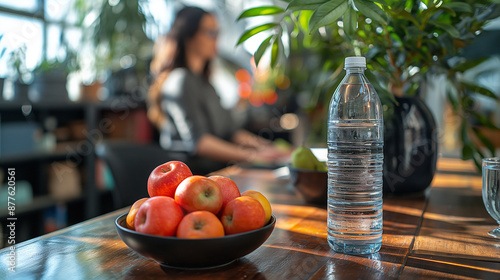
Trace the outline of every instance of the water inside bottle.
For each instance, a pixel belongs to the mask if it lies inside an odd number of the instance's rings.
[[[334,251],[350,254],[367,254],[376,252],[380,249],[382,242],[382,216],[383,154],[383,125],[381,115],[381,106],[377,95],[370,85],[350,84],[342,84],[334,98],[333,102],[335,117],[330,116],[328,124],[328,224],[328,243]]]

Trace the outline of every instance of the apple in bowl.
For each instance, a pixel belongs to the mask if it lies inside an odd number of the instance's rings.
[[[216,215],[211,212],[207,211],[195,211],[186,215],[181,221],[178,227],[177,232],[177,238],[211,238],[220,237],[224,236],[224,230],[223,226],[221,222]]]
[[[171,197],[163,196],[158,196],[147,199],[140,207],[135,217],[135,231],[143,233],[161,236],[175,236],[178,226],[184,215],[182,210]]]
[[[226,235],[241,233],[258,229],[264,227],[266,218],[264,209],[260,203],[260,202],[253,198],[248,196],[240,196],[230,201],[226,206],[223,211],[221,219]]]
[[[272,210],[270,202],[267,199],[263,194],[257,191],[253,190],[247,190],[240,195],[244,196],[248,196],[253,198],[257,200],[263,206],[265,213],[265,223],[268,223],[270,219],[272,214]]]
[[[204,210],[217,214],[220,210],[223,203],[223,198],[221,190],[218,184],[204,176],[195,175],[187,178],[182,181],[177,188],[175,194],[175,202],[184,209],[187,213]]]
[[[127,227],[131,229],[135,230],[135,218],[138,211],[140,207],[143,203],[149,199],[150,198],[142,198],[138,200],[131,206],[131,207],[127,215],[126,220]]]
[[[227,177],[218,175],[215,175],[207,177],[212,180],[218,184],[221,190],[223,201],[222,206],[219,212],[219,216],[221,216],[223,210],[229,201],[233,200],[237,197],[241,196],[239,189],[236,183],[231,179]]]
[[[180,162],[168,162],[154,169],[148,180],[148,188],[151,198],[142,198],[135,202],[129,212],[118,217],[115,222],[118,233],[125,244],[136,252],[165,266],[194,269],[207,268],[227,264],[253,251],[263,244],[274,229],[276,219],[273,215],[267,223],[267,210],[271,211],[270,206],[266,208],[267,199],[258,193],[246,192],[243,197],[236,183],[227,177],[219,176],[193,176],[187,166]]]
[[[159,196],[166,196],[174,198],[175,192],[179,184],[185,179],[193,175],[189,167],[184,163],[180,161],[170,161],[160,165],[153,169],[148,179],[147,184],[148,193],[150,197]]]

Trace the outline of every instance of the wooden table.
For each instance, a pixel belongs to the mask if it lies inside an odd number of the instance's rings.
[[[135,253],[124,244],[117,235],[114,224],[115,217],[129,209],[122,209],[53,233],[18,244],[15,251],[17,262],[15,273],[8,271],[9,247],[0,250],[0,279],[147,279],[151,278],[188,279],[478,279],[500,279],[500,241],[488,236],[486,232],[496,226],[494,220],[486,213],[481,197],[481,177],[476,174],[473,165],[456,160],[442,159],[438,162],[439,171],[430,187],[425,193],[402,196],[384,196],[384,232],[383,245],[379,253],[362,256],[352,256],[332,252],[326,241],[326,208],[305,204],[300,197],[289,191],[287,180],[277,180],[271,170],[229,168],[220,172],[234,179],[243,191],[247,189],[258,189],[271,199],[274,213],[277,218],[276,228],[268,240],[254,252],[226,266],[208,270],[180,270],[164,268],[158,264]]]

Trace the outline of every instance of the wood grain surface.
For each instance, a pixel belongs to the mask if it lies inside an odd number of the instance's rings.
[[[271,200],[274,214],[277,218],[276,227],[267,241],[255,251],[225,266],[206,270],[183,270],[166,268],[132,251],[121,241],[115,229],[114,219],[129,208],[122,209],[59,231],[27,241],[16,246],[16,272],[8,272],[9,247],[0,250],[0,279],[76,279],[271,279],[500,279],[500,241],[488,236],[487,232],[497,225],[486,212],[481,197],[481,180],[469,163],[451,160],[440,160],[440,165],[446,170],[437,174],[430,189],[423,193],[404,195],[384,195],[384,225],[383,244],[380,253],[356,256],[334,253],[327,244],[326,205],[313,205],[305,203],[299,195],[294,192],[287,179],[277,179],[272,170],[231,167],[217,173],[233,178],[242,191],[252,189],[260,191]]]

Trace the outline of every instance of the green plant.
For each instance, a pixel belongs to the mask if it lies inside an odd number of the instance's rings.
[[[11,52],[8,62],[9,70],[11,79],[24,83],[28,82],[33,73],[35,75],[50,73],[56,73],[65,77],[70,73],[79,69],[76,52],[70,49],[67,40],[64,39],[64,26],[59,39],[59,48],[58,52],[62,50],[65,53],[64,58],[59,58],[49,59],[45,56],[41,62],[32,70],[27,68],[26,63],[26,56],[27,46],[25,44]],[[0,53],[0,59],[5,51],[5,47]],[[2,37],[0,34],[0,41]]]
[[[45,74],[52,74],[61,76],[65,77],[72,72],[79,70],[79,67],[77,59],[77,54],[65,46],[66,54],[64,59],[52,59],[50,60],[45,58],[41,63],[37,65],[33,71],[34,75]]]
[[[29,72],[26,66],[26,47],[24,43],[22,46],[11,52],[10,56],[8,60],[9,72],[10,79],[23,83],[25,83],[25,77]]]
[[[78,15],[79,23],[84,32],[84,37],[87,42],[92,42],[94,53],[94,66],[98,77],[109,70],[114,71],[134,66],[140,76],[144,77],[147,74],[148,60],[151,56],[151,52],[153,44],[152,40],[147,37],[145,30],[146,22],[150,22],[154,19],[147,15],[141,6],[146,0],[136,1],[118,1],[96,0],[91,1],[77,0],[73,6]],[[89,24],[85,23],[89,14],[97,15],[93,21]]]
[[[289,61],[286,65],[290,73],[301,72],[294,67],[294,61],[302,56],[313,57],[313,63],[303,59],[299,67],[313,70],[300,78],[315,84],[310,100],[310,107],[315,108],[327,103],[341,78],[344,57],[354,55],[365,55],[369,61],[370,79],[383,99],[384,104],[391,104],[390,100],[394,101],[393,96],[414,95],[418,93],[422,82],[436,75],[445,75],[447,79],[447,98],[454,111],[462,120],[460,136],[463,144],[462,157],[466,159],[473,159],[478,166],[485,153],[469,138],[471,131],[481,141],[491,155],[495,155],[495,149],[491,142],[478,130],[472,127],[472,122],[477,122],[486,127],[499,130],[491,120],[474,110],[474,95],[482,95],[494,100],[498,98],[489,90],[463,78],[463,73],[485,60],[468,60],[463,55],[463,49],[476,38],[489,20],[500,16],[499,0],[467,0],[463,1],[437,0],[295,0],[279,2],[285,5],[250,8],[243,12],[239,19],[265,15],[273,15],[272,21],[250,29],[243,33],[238,43],[242,43],[254,35],[263,31],[271,31],[271,35],[265,39],[255,53],[256,64],[260,61],[264,53],[269,49],[271,66],[276,67],[284,66],[285,50],[289,49]],[[284,45],[284,37],[288,38],[289,46]]]

